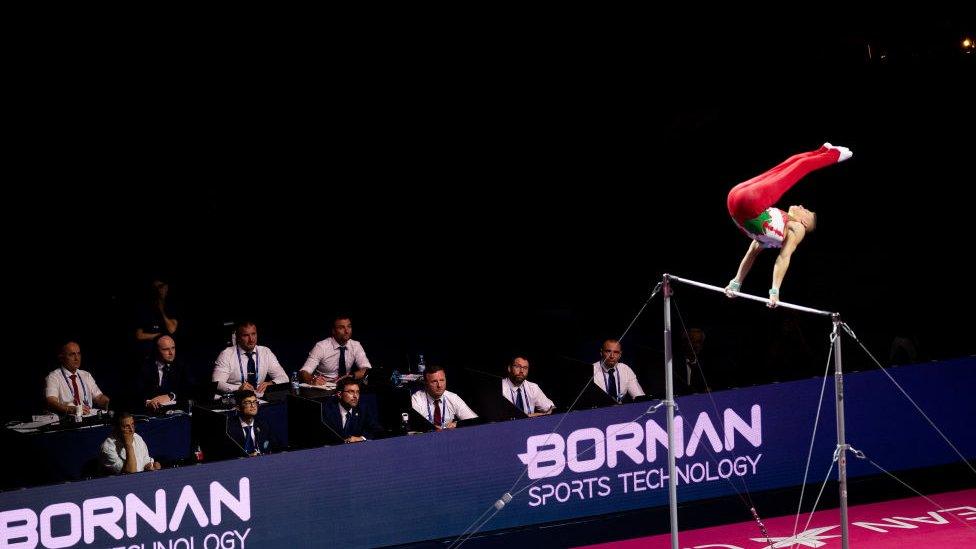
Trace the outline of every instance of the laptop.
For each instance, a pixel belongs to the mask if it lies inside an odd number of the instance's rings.
[[[593,383],[589,383],[586,388],[580,396],[577,402],[576,409],[585,409],[598,408],[620,404],[603,390]]]
[[[243,449],[230,436],[227,431],[228,420],[229,416],[202,406],[195,406],[191,424],[192,436],[198,443],[204,455],[205,461],[215,461],[233,458],[243,455]]]
[[[492,385],[490,390],[487,386],[477,393],[473,402],[473,409],[483,418],[483,422],[493,422],[524,418],[528,417],[526,413],[519,409],[497,391],[497,383]]]
[[[411,432],[419,432],[426,433],[435,430],[435,426],[424,416],[411,407],[405,409],[409,416],[409,428]]]
[[[345,439],[325,423],[323,416],[323,401],[290,394],[286,392],[287,404],[287,416],[289,439],[289,447],[293,449],[300,448],[312,448],[343,443]]]
[[[211,381],[197,385],[195,393],[195,398],[198,404],[212,404],[217,396],[223,394],[217,390],[218,385],[218,381]]]
[[[272,384],[271,386],[267,387],[261,398],[268,403],[274,403],[285,402],[287,394],[290,394],[291,386],[290,382]]]

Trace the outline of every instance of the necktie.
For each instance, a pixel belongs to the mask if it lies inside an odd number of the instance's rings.
[[[436,399],[434,402],[434,414],[433,418],[435,426],[440,427],[442,426],[442,416],[440,406],[440,399]]]
[[[619,398],[615,377],[615,369],[611,369],[607,371],[608,375],[607,382],[607,392],[614,400],[619,402]]]
[[[170,387],[171,367],[172,367],[170,363],[165,363],[163,367],[162,374],[162,378],[160,384],[159,390],[162,392],[167,393],[171,392]]]
[[[524,412],[525,408],[523,399],[521,391],[521,387],[517,388],[516,396],[516,400],[515,404],[520,410]]]
[[[340,346],[339,348],[340,354],[338,364],[338,375],[342,376],[346,375],[347,371],[345,356],[346,346]]]
[[[247,371],[248,381],[252,386],[256,388],[258,384],[257,379],[257,375],[255,367],[254,352],[252,351],[246,353],[248,357],[247,366]]]
[[[255,449],[254,442],[251,435],[252,431],[252,426],[244,426],[244,449],[245,453],[249,454],[253,453]]]
[[[81,404],[81,397],[79,389],[77,382],[77,374],[73,374],[70,376],[73,386],[74,404],[77,405]]]

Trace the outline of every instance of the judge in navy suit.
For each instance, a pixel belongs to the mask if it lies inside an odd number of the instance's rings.
[[[257,417],[259,404],[254,392],[250,390],[240,390],[235,393],[238,414],[227,419],[227,434],[239,445],[241,452],[241,456],[253,456],[271,453],[277,450],[279,446],[278,442],[267,421]]]
[[[167,409],[178,400],[184,402],[190,398],[189,392],[191,384],[184,364],[176,358],[176,343],[170,335],[158,335],[154,343],[154,353],[143,363],[139,380],[139,390],[141,397],[141,404],[149,411],[159,411]]]
[[[365,440],[379,438],[384,431],[369,407],[359,407],[360,395],[360,386],[358,380],[347,378],[341,381],[337,388],[338,398],[330,401],[323,406],[323,419],[333,432],[346,443],[361,442]]]

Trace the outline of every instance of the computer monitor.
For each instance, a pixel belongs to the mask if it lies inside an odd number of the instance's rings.
[[[204,461],[215,461],[243,456],[245,451],[230,436],[227,431],[229,416],[202,406],[194,406],[191,425],[192,435],[199,445],[204,455]]]
[[[287,394],[288,439],[290,448],[310,448],[343,443],[343,437],[326,424],[323,418],[323,401],[297,395]]]

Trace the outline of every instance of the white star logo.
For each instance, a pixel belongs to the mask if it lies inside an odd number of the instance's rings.
[[[803,531],[795,536],[787,537],[771,537],[767,539],[773,543],[761,549],[774,549],[788,547],[795,545],[806,547],[818,548],[827,544],[819,540],[841,537],[838,535],[820,535],[825,532],[838,527],[839,525],[811,529]],[[767,538],[750,538],[754,541],[761,542],[766,542]]]

